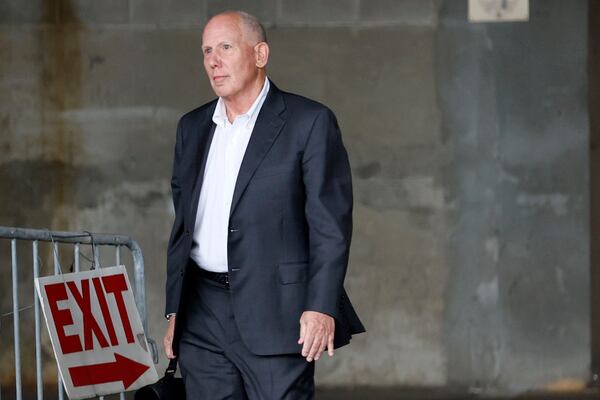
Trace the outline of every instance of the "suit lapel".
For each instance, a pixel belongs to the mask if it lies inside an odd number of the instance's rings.
[[[212,117],[214,110],[214,106],[207,110],[206,114],[207,118],[199,122],[196,128],[193,136],[195,141],[189,144],[190,157],[195,157],[195,172],[193,187],[191,193],[190,220],[192,228],[195,224],[195,221],[199,199],[199,196],[202,185],[209,151],[216,127],[212,121]]]
[[[238,175],[232,201],[230,211],[230,215],[232,215],[238,203],[255,171],[270,149],[280,132],[285,122],[280,114],[284,111],[285,107],[281,93],[274,84],[270,82],[271,87],[268,95],[261,109],[250,138]]]

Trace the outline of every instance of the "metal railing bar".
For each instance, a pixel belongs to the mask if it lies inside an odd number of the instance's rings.
[[[146,311],[145,288],[144,284],[145,280],[144,271],[144,262],[142,252],[137,242],[132,241],[129,248],[133,259],[134,273],[134,289],[136,305],[138,309],[146,335],[149,336],[148,323],[146,316]]]
[[[121,247],[122,246],[118,245],[116,246],[115,247],[115,264],[117,265],[121,265]]]
[[[59,252],[58,243],[54,242],[52,246],[53,252],[53,257],[54,273],[55,275],[62,274],[62,271],[59,258]]]
[[[58,397],[60,400],[64,400],[64,394],[62,380],[60,376],[60,372],[58,372],[57,384],[57,389]],[[59,369],[59,367],[57,365],[57,372]]]
[[[92,243],[93,251],[94,264],[96,268],[101,268],[100,256],[99,252],[98,245],[94,243],[93,245]]]
[[[18,278],[17,273],[18,269],[17,264],[17,243],[16,239],[11,239],[11,255],[12,277],[12,289],[13,311],[14,350],[15,364],[15,380],[16,400],[22,400],[21,366],[20,343],[20,325],[19,312],[18,289]]]
[[[149,336],[148,323],[146,316],[146,307],[144,287],[144,262],[142,252],[139,244],[128,236],[124,235],[108,234],[93,234],[93,240],[89,233],[83,232],[57,231],[53,231],[38,229],[31,229],[11,227],[0,227],[0,238],[13,239],[36,240],[48,242],[63,243],[69,243],[73,244],[77,243],[86,244],[107,245],[121,245],[126,247],[130,250],[133,259],[135,280],[134,281],[134,295],[136,304],[147,336]]]
[[[73,266],[74,272],[79,272],[81,267],[81,257],[86,258],[81,252],[81,244],[93,246],[93,262],[99,269],[101,265],[99,246],[115,246],[115,255],[116,265],[121,265],[121,247],[127,247],[130,251],[132,256],[134,273],[133,286],[134,297],[154,361],[158,363],[158,357],[156,345],[149,335],[146,314],[144,283],[144,261],[141,249],[138,243],[126,235],[106,234],[99,234],[87,232],[52,231],[45,229],[33,229],[10,227],[0,227],[0,239],[10,239],[12,248],[13,309],[15,344],[15,386],[17,391],[15,400],[22,400],[21,365],[19,335],[19,315],[17,289],[18,289],[17,272],[18,268],[16,246],[17,240],[28,240],[33,241],[33,261],[34,277],[39,277],[41,268],[39,253],[39,242],[52,242],[54,273],[59,274],[63,273],[60,263],[59,248],[58,243],[74,244],[73,254],[74,258]],[[41,333],[40,304],[34,289],[34,305],[35,313],[37,400],[43,400],[43,373],[41,355]],[[64,400],[65,396],[63,383],[59,372],[57,379],[58,387],[58,400]],[[120,400],[125,400],[125,393],[121,392],[119,396]],[[100,395],[99,399],[105,399]]]
[[[35,326],[35,341],[36,345],[35,349],[36,369],[37,400],[43,400],[43,381],[42,358],[41,353],[42,349],[41,340],[41,331],[40,308],[39,299],[38,301],[35,285],[33,289],[33,294]],[[40,269],[39,260],[39,243],[37,240],[32,242],[33,250],[33,272],[34,278],[38,278]]]
[[[60,266],[58,244],[57,240],[50,237],[50,241],[52,241],[53,259],[54,267],[54,271],[55,275],[62,274],[62,270]],[[64,394],[63,385],[60,373],[60,369],[58,365],[57,366],[58,375],[57,379],[58,393],[58,399],[63,400],[64,398]]]
[[[80,244],[78,243],[77,242],[74,246],[74,272],[80,272]]]
[[[115,265],[121,265],[121,247],[122,246],[119,245],[115,246]],[[119,395],[119,399],[121,400],[125,400],[125,393],[123,392],[122,391]]]
[[[48,242],[72,243],[91,244],[92,240],[89,233],[81,232],[57,231],[53,231],[37,229],[32,229],[9,227],[0,227],[0,238],[11,239],[38,240]],[[129,236],[112,234],[99,234],[93,233],[93,242],[97,245],[123,245],[131,249],[133,241]]]

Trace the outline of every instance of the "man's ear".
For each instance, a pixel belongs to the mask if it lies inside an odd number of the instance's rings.
[[[267,43],[265,42],[261,42],[256,45],[254,49],[255,53],[256,66],[259,68],[265,68],[268,62],[269,54],[269,47]]]

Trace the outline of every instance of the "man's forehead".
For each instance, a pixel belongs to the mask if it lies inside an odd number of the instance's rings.
[[[243,34],[240,22],[240,18],[234,14],[226,14],[224,15],[219,15],[212,18],[206,25],[203,31],[203,42],[207,40],[211,40],[228,37],[229,39],[240,38]]]

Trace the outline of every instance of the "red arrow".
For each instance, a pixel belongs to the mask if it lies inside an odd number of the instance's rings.
[[[69,368],[71,379],[75,387],[100,384],[118,381],[122,381],[125,389],[126,389],[140,377],[150,367],[115,353],[115,361],[106,363],[73,367]]]

